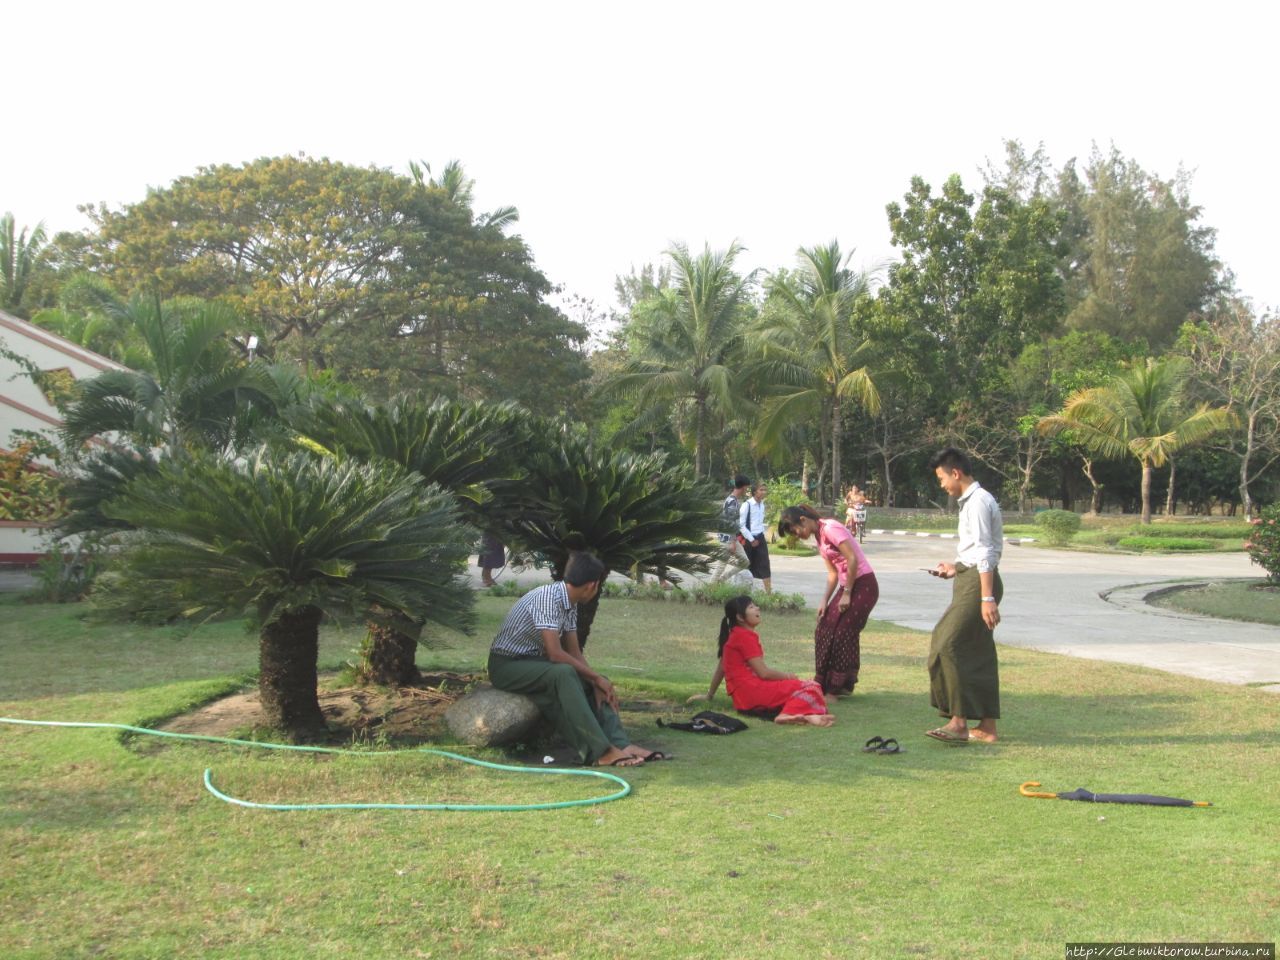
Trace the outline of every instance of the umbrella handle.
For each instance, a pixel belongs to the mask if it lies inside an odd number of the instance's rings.
[[[1036,792],[1026,789],[1029,787],[1038,787],[1042,785],[1039,781],[1029,781],[1023,783],[1019,788],[1021,795],[1029,797],[1038,798],[1057,799],[1057,794],[1049,792]]]

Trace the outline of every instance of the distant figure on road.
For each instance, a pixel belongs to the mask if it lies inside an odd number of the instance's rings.
[[[1002,518],[996,499],[973,478],[970,461],[964,453],[950,446],[938,452],[929,462],[943,491],[960,502],[957,557],[954,563],[939,562],[930,574],[954,581],[951,603],[933,630],[928,659],[932,703],[949,722],[926,733],[932,738],[951,744],[965,744],[971,739],[989,743],[997,741],[996,722],[1000,716],[998,664],[993,632],[1000,621],[999,606],[1004,591],[998,570],[1003,544]],[[970,729],[966,720],[980,721]]]
[[[733,488],[722,502],[722,529],[717,535],[725,553],[712,577],[712,582],[717,583],[733,577],[748,564],[739,528],[739,518],[742,502],[747,498],[750,481],[746,476],[737,475],[733,482]]]
[[[739,531],[743,539],[743,545],[752,577],[762,581],[766,593],[771,593],[771,568],[765,533],[765,497],[768,489],[763,482],[757,482],[752,491],[752,496],[741,505],[739,517]]]

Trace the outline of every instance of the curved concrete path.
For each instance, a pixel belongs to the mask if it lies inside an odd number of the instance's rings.
[[[1155,557],[1073,552],[1006,544],[1001,563],[1005,592],[998,643],[1092,659],[1132,663],[1215,681],[1263,686],[1280,693],[1280,628],[1183,614],[1148,606],[1142,598],[1168,582],[1239,577],[1256,578],[1261,574],[1243,553]],[[863,547],[876,571],[881,590],[873,618],[930,631],[950,600],[950,585],[918,569],[954,559],[955,540],[868,535]],[[815,605],[824,582],[821,562],[816,558],[774,557],[774,589],[804,594],[808,603]]]

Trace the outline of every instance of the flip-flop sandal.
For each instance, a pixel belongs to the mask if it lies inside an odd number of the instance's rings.
[[[926,736],[948,744],[960,746],[968,743],[968,737],[957,737],[947,731],[943,728],[937,728],[926,732]]]
[[[878,751],[886,742],[882,737],[876,736],[868,740],[862,749],[862,752],[873,753]]]
[[[900,746],[895,738],[888,738],[883,741],[880,746],[875,749],[874,753],[885,755],[899,754],[905,752]]]
[[[673,755],[665,753],[661,751],[653,751],[642,758],[644,762],[669,761],[674,759]]]
[[[646,759],[628,755],[612,762],[609,766],[629,768],[630,767],[639,767],[645,765]]]

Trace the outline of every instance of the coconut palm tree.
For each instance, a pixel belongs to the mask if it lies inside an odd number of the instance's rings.
[[[1061,412],[1042,418],[1036,427],[1046,435],[1069,430],[1073,441],[1105,458],[1118,459],[1132,455],[1141,466],[1142,524],[1151,523],[1150,489],[1153,470],[1165,464],[1173,455],[1231,426],[1233,418],[1229,408],[1211,408],[1205,403],[1188,412],[1184,404],[1185,390],[1190,373],[1189,367],[1181,358],[1148,359],[1142,364],[1135,363],[1104,386],[1079,390],[1069,396]]]
[[[740,276],[732,267],[742,248],[735,242],[724,252],[712,253],[708,247],[695,258],[683,244],[677,244],[666,252],[671,261],[674,285],[634,305],[630,327],[634,356],[619,373],[600,386],[602,395],[635,396],[649,412],[632,424],[633,429],[643,429],[650,419],[666,416],[673,404],[689,404],[692,423],[695,478],[703,478],[707,464],[706,451],[714,415],[731,413],[738,390],[733,359],[742,342],[748,311],[751,276]]]
[[[560,579],[571,551],[586,550],[598,557],[609,571],[660,574],[677,581],[676,571],[706,570],[709,546],[707,534],[718,525],[717,490],[666,464],[665,454],[640,455],[596,446],[579,434],[549,426],[545,442],[537,445],[529,458],[529,477],[517,499],[518,507],[503,515],[505,531],[510,540],[545,556],[551,561],[553,578]],[[579,643],[587,643],[600,595],[578,609]]]
[[[295,408],[286,416],[305,444],[355,459],[387,459],[452,493],[458,502],[460,520],[480,529],[496,529],[507,497],[495,499],[493,490],[515,483],[524,476],[522,452],[528,444],[527,413],[515,404],[462,403],[441,398],[431,402],[414,396],[404,396],[382,405],[337,401],[320,401]],[[373,618],[362,649],[359,675],[366,682],[401,686],[417,679],[416,653],[419,631],[399,628],[395,619]]]
[[[30,229],[25,227],[18,233],[13,213],[5,213],[0,219],[0,308],[21,314],[24,296],[33,274],[40,262],[47,240],[43,222]]]
[[[798,421],[827,421],[822,432],[830,444],[833,500],[842,494],[840,450],[847,404],[853,403],[874,414],[880,409],[879,395],[868,368],[872,343],[858,334],[853,322],[854,303],[870,294],[872,272],[851,270],[849,264],[853,251],[843,255],[836,240],[828,244],[798,250],[799,270],[795,273],[774,275],[767,287],[780,303],[781,309],[765,312],[751,338],[763,356],[758,368],[773,394],[763,404],[755,438],[764,450],[775,446],[787,426]]]
[[[341,460],[304,453],[282,455],[261,447],[248,457],[234,462],[202,450],[162,461],[153,474],[139,478],[105,508],[106,514],[136,528],[122,557],[123,581],[144,590],[167,586],[190,607],[186,613],[248,613],[259,625],[259,690],[267,722],[297,737],[310,738],[326,729],[316,694],[318,627],[324,615],[363,615],[373,607],[401,626],[430,620],[466,629],[471,625],[473,597],[462,568],[470,545],[451,495],[386,461]]]
[[[145,445],[165,445],[175,450],[195,445],[223,448],[245,442],[245,426],[236,419],[252,406],[274,410],[277,405],[276,389],[281,381],[260,361],[241,362],[233,353],[228,336],[242,325],[236,313],[226,305],[192,300],[163,303],[157,299],[137,296],[125,304],[107,307],[143,339],[154,366],[152,370],[109,370],[80,384],[80,395],[65,415],[63,433],[73,445],[98,434],[119,433]]]

